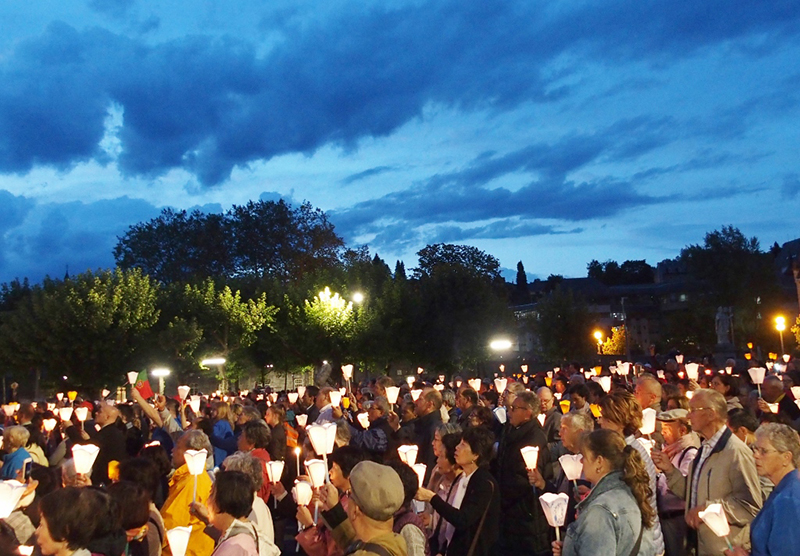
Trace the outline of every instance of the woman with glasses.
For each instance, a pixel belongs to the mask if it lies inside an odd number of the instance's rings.
[[[768,478],[775,486],[763,507],[752,522],[750,528],[751,554],[776,556],[797,554],[800,549],[800,476],[797,469],[800,462],[800,439],[797,432],[785,424],[768,423],[760,426],[756,432],[756,442],[753,448],[757,472],[760,476]],[[724,553],[728,556],[743,556],[749,554],[743,547],[737,547]]]

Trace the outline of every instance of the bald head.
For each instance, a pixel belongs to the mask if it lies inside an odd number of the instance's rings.
[[[113,405],[107,402],[101,402],[95,414],[95,423],[102,427],[115,423],[120,416],[119,410]]]

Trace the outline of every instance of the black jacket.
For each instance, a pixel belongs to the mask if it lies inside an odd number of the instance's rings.
[[[446,556],[466,556],[477,533],[478,534],[476,546],[473,556],[488,556],[497,538],[500,516],[500,499],[499,488],[488,469],[482,467],[477,469],[469,480],[463,500],[459,509],[453,507],[437,495],[431,499],[431,506],[438,512],[442,518],[454,526],[455,530],[451,541],[446,552]],[[478,529],[485,512],[487,516],[479,533]]]
[[[430,479],[431,472],[436,465],[437,459],[433,451],[432,441],[433,441],[436,429],[442,424],[441,414],[439,410],[435,410],[430,413],[414,420],[415,424],[414,435],[414,443],[419,447],[417,462],[423,463],[427,466],[426,475],[424,479],[424,484],[427,484]]]
[[[112,461],[121,462],[128,459],[126,435],[120,428],[119,422],[107,425],[91,437],[90,443],[97,445],[100,449],[92,469],[92,483],[95,485],[107,485],[111,483],[108,476],[108,464]]]

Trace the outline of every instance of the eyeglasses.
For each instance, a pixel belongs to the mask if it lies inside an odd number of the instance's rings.
[[[705,407],[690,408],[688,411],[688,413],[695,413],[704,410],[711,409],[713,408]]]
[[[531,409],[527,406],[515,406],[513,405],[509,408],[513,411],[514,410],[522,410]]]
[[[779,453],[779,451],[774,449],[765,449],[757,446],[753,446],[753,450],[754,454],[757,454],[761,456],[764,456],[770,453]]]

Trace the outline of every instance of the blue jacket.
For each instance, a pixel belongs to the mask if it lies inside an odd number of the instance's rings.
[[[770,556],[797,555],[800,545],[800,479],[800,472],[794,470],[787,474],[778,484],[767,499],[762,509],[751,523],[751,556]]]
[[[8,454],[3,457],[3,465],[0,477],[4,480],[13,479],[17,479],[17,472],[22,469],[24,460],[31,457],[25,448],[18,448],[15,452]]]
[[[641,514],[635,499],[629,488],[622,480],[622,473],[617,471],[605,475],[594,487],[587,498],[577,505],[578,519],[568,527],[564,540],[561,556],[630,556],[639,536],[642,525]],[[655,556],[655,550],[651,531],[644,530],[638,556]]]
[[[232,427],[228,421],[224,419],[219,419],[213,425],[211,441],[214,453],[214,462],[216,467],[221,467],[223,462],[226,457],[236,451],[235,446],[229,452],[230,446],[221,447],[226,440],[235,439]]]

